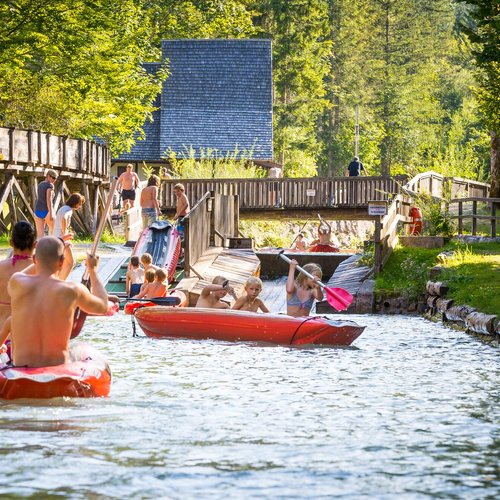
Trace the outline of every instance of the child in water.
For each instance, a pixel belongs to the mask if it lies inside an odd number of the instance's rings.
[[[303,266],[304,270],[314,276],[316,280],[311,279],[301,272],[295,280],[295,271],[298,264],[297,260],[291,260],[290,264],[288,277],[286,285],[287,299],[287,314],[294,317],[308,316],[315,299],[319,301],[323,300],[323,291],[316,281],[320,281],[322,277],[322,271],[319,265],[312,263],[307,264]]]
[[[196,307],[211,308],[227,309],[231,306],[221,300],[224,297],[229,293],[236,298],[234,290],[229,284],[229,280],[228,280],[222,276],[217,276],[213,279],[212,283],[204,287],[196,304]]]
[[[269,310],[264,303],[258,296],[262,290],[263,286],[262,281],[257,277],[250,277],[246,282],[244,287],[246,294],[237,299],[232,309],[254,312],[258,312],[259,308],[263,313],[268,313]]]

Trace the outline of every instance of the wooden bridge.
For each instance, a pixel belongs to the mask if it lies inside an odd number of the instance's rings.
[[[350,220],[375,220],[367,214],[368,203],[374,201],[390,201],[398,194],[402,195],[426,192],[435,197],[443,197],[445,192],[450,192],[453,198],[468,197],[486,197],[488,192],[488,184],[463,179],[447,178],[433,172],[427,172],[417,176],[409,182],[407,176],[385,177],[381,176],[361,177],[264,179],[207,179],[167,180],[162,182],[161,195],[161,206],[168,214],[175,209],[175,198],[172,187],[179,181],[186,187],[186,194],[192,206],[208,192],[238,196],[240,212],[245,219],[277,218],[281,219],[316,218],[319,211],[326,217]]]
[[[107,197],[107,189],[109,185],[109,173],[110,161],[108,148],[95,142],[48,134],[43,132],[0,127],[0,208],[8,203],[8,210],[3,210],[0,219],[0,231],[8,233],[8,226],[18,220],[34,220],[33,208],[35,203],[38,182],[44,179],[46,170],[51,168],[57,171],[59,175],[55,188],[55,198],[54,202],[56,210],[64,197],[74,191],[81,192],[87,201],[83,206],[81,213],[76,212],[72,219],[78,230],[87,234],[92,234]],[[112,231],[112,224],[108,220],[108,226]]]

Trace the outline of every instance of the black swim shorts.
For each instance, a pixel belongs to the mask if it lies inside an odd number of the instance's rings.
[[[134,189],[130,190],[122,189],[121,196],[123,201],[127,200],[131,200],[134,201],[136,197],[136,194]]]

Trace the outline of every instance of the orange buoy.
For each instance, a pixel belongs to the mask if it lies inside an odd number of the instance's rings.
[[[410,224],[410,235],[421,235],[422,233],[423,222],[422,219],[422,213],[419,207],[413,206],[410,210],[409,216],[413,220]]]

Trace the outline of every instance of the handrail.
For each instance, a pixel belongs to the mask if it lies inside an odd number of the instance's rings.
[[[42,172],[46,168],[53,168],[68,175],[76,173],[108,179],[110,167],[110,155],[107,147],[92,140],[76,139],[65,136],[53,135],[45,132],[14,128],[0,127],[0,163],[5,168],[19,167],[19,170],[30,167],[39,168]]]

